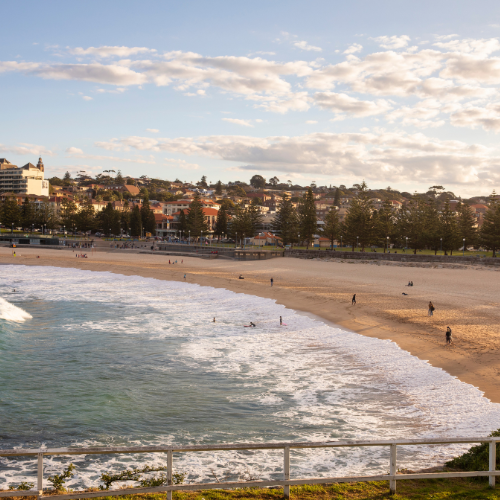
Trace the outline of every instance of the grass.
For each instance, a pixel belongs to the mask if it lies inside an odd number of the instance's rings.
[[[357,483],[343,483],[324,485],[307,485],[295,487],[291,487],[291,500],[379,500],[383,499],[404,500],[444,499],[449,500],[472,500],[478,499],[487,500],[500,499],[500,485],[497,490],[489,488],[487,480],[482,480],[463,478],[411,480],[398,481],[396,495],[390,495],[388,481]],[[173,492],[173,500],[283,500],[283,489],[253,488],[242,488],[234,490],[204,490],[188,492]],[[165,500],[166,493],[156,494],[124,495],[120,497],[99,497],[108,500],[118,499],[127,500]],[[35,500],[36,497],[21,497],[26,499]]]

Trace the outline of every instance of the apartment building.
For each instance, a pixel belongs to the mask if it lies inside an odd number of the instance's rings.
[[[5,192],[12,192],[16,194],[47,196],[49,195],[49,182],[44,179],[44,167],[42,159],[40,157],[37,166],[29,163],[21,167],[14,165],[4,158],[0,158],[0,193]]]

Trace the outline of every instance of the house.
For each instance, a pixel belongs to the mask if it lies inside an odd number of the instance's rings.
[[[121,186],[120,185],[119,191],[123,192],[124,193],[128,193],[132,196],[138,196],[140,192],[140,190],[137,186],[131,185],[126,185],[128,184]]]
[[[44,166],[41,156],[36,166],[30,163],[28,163],[22,167],[17,167],[4,158],[0,158],[0,192],[13,192],[17,194],[29,194],[45,196],[49,196],[49,181],[44,179]]]
[[[265,231],[267,232],[260,233],[252,238],[250,238],[250,242],[252,245],[259,246],[282,245],[282,239],[278,236],[272,234],[272,233]]]
[[[202,208],[210,232],[214,231],[218,216],[218,209],[207,207]],[[174,224],[179,222],[180,210],[172,214],[174,219]],[[186,217],[189,213],[189,208],[183,210]]]
[[[171,224],[175,218],[173,216],[160,213],[155,213],[156,233],[157,235],[162,237],[167,236],[169,232],[172,232],[171,228]]]

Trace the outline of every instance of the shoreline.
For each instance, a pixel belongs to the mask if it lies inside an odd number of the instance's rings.
[[[500,284],[493,270],[408,268],[316,261],[288,258],[244,262],[223,260],[207,260],[194,257],[177,257],[178,264],[168,266],[168,256],[160,259],[158,255],[112,252],[96,252],[87,259],[75,258],[75,252],[51,250],[40,252],[33,248],[18,249],[18,257],[12,257],[10,248],[0,248],[0,263],[4,264],[67,267],[93,271],[106,271],[129,276],[134,275],[172,281],[184,281],[183,276],[187,274],[186,282],[272,299],[289,309],[318,318],[330,325],[350,330],[364,336],[392,340],[402,349],[482,391],[487,398],[496,403],[500,402],[500,385],[495,382],[500,372],[500,336],[496,335],[500,324],[499,304],[490,300],[500,297]],[[445,348],[443,335],[448,323],[454,331],[454,345]],[[432,319],[426,316],[428,300],[432,300],[436,307],[436,314]],[[409,290],[403,286],[409,275],[417,286]],[[357,293],[358,305],[351,306],[352,293]],[[269,278],[274,276],[274,287],[270,286]],[[239,274],[244,274],[245,280],[238,280]],[[403,290],[410,296],[401,296]]]

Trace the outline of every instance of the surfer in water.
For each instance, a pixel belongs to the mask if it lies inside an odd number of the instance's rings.
[[[215,323],[216,322],[216,318],[214,317],[212,322]]]
[[[280,325],[281,327],[283,323],[282,320],[282,316],[280,316]]]

